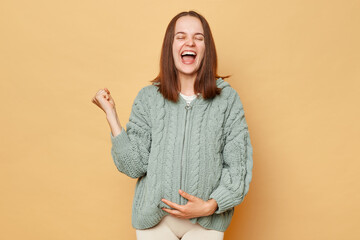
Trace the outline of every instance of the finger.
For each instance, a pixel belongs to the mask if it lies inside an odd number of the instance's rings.
[[[93,101],[95,105],[96,104],[100,109],[101,107],[101,105],[95,100]]]
[[[102,98],[106,98],[107,94],[108,93],[102,92],[99,93],[94,97],[98,100]]]
[[[186,192],[180,189],[179,190],[180,195],[189,200],[194,200],[194,196],[189,194],[189,193]]]
[[[100,104],[96,98],[95,96],[92,101],[92,102],[98,106],[100,108],[102,108]]]
[[[182,213],[176,210],[173,210],[165,208],[163,208],[161,209],[167,212],[176,217],[180,218],[182,215],[180,214]]]
[[[97,94],[98,95],[103,95],[107,94],[104,90],[100,90]]]
[[[162,199],[162,201],[166,204],[171,207],[179,210],[183,210],[183,206],[172,202],[166,199]]]
[[[107,95],[107,93],[103,91],[102,91],[98,93],[97,93],[95,97],[98,99],[100,98],[104,98],[105,95]]]
[[[110,91],[106,88],[104,88],[107,93],[110,94]]]

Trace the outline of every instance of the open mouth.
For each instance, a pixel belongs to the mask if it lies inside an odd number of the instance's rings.
[[[181,54],[182,62],[185,64],[191,64],[195,62],[196,56],[196,52],[190,51],[186,51],[186,50]]]

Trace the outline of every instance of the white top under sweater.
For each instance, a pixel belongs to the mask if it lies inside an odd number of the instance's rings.
[[[185,99],[187,103],[189,103],[196,98],[196,95],[188,96],[185,95],[180,92],[180,95]]]

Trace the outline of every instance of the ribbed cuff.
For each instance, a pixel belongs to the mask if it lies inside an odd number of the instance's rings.
[[[218,205],[218,209],[213,213],[218,214],[222,213],[231,208],[234,207],[234,200],[233,196],[230,191],[222,186],[219,186],[218,188],[214,190],[209,197],[210,200],[211,198],[215,199]]]
[[[129,139],[127,134],[125,130],[122,128],[119,134],[114,137],[112,134],[112,132],[110,132],[111,140],[113,147],[116,151],[116,152],[120,152],[117,150],[123,149],[121,148],[126,148],[127,145],[130,144],[130,139]]]
[[[123,128],[120,133],[114,137],[110,131],[110,135],[112,144],[112,151],[117,155],[118,153],[118,161],[121,161],[121,166],[124,166],[119,168],[124,168],[126,169],[119,170],[124,173],[130,177],[134,178],[138,178],[139,176],[143,175],[144,172],[146,172],[146,168],[138,157],[130,157],[128,156],[133,156],[133,154],[125,154],[130,151],[131,151],[131,144],[132,144],[126,132]],[[122,156],[124,157],[119,157]]]

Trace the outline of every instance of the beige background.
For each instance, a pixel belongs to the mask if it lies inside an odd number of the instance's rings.
[[[235,215],[224,239],[268,240],[339,239],[360,239],[359,146],[360,33],[360,2],[355,0],[306,1],[302,0],[246,1],[225,0],[179,1],[98,1],[90,0],[54,1],[1,1],[0,8],[1,149],[0,154],[0,239],[102,240],[135,239],[135,231],[131,225],[131,206],[136,181],[118,172],[111,157],[110,129],[103,112],[91,103],[91,98],[101,88],[108,87],[115,99],[122,126],[127,123],[133,101],[138,91],[157,75],[160,49],[167,24],[173,16],[184,10],[196,10],[207,18],[212,29],[219,57],[219,74],[233,74],[228,81],[238,92],[244,105],[254,151],[253,181],[245,201],[235,209]]]

